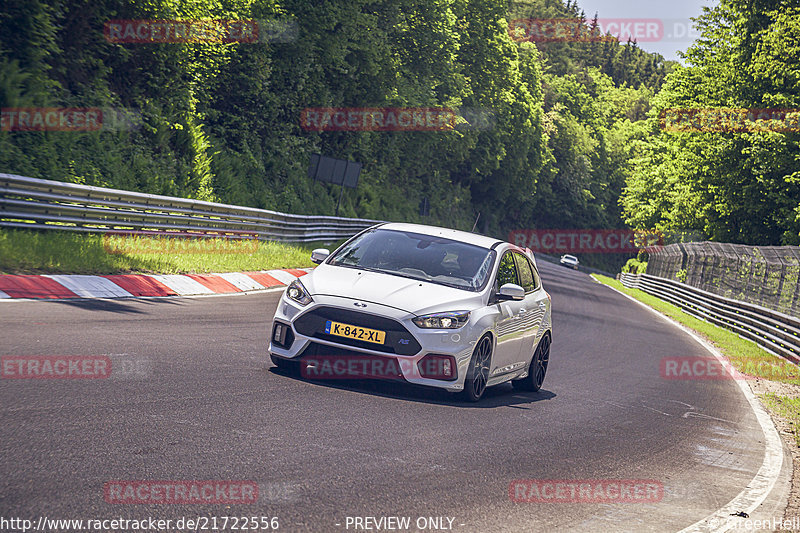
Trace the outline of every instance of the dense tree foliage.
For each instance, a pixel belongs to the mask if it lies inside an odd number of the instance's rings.
[[[6,0],[0,18],[0,107],[107,106],[137,110],[142,116],[141,127],[128,131],[70,132],[0,132],[0,169],[23,175],[227,202],[311,214],[332,214],[339,189],[307,179],[309,154],[317,153],[364,162],[359,188],[345,192],[341,213],[347,216],[433,222],[468,228],[480,211],[483,230],[499,235],[518,227],[612,227],[621,225],[619,202],[633,124],[642,118],[669,68],[659,56],[642,52],[634,43],[518,43],[508,35],[509,17],[581,17],[576,5],[553,0],[528,0],[509,4],[501,0],[347,0],[311,2],[304,0]],[[491,126],[442,132],[311,132],[300,128],[300,113],[307,107],[367,107],[438,106],[489,111]],[[104,22],[115,19],[243,19],[276,20],[296,24],[295,38],[248,43],[119,44],[104,39]],[[430,198],[431,217],[422,219],[417,210],[422,197]]]
[[[648,119],[637,124],[632,138],[636,147],[628,168],[628,185],[622,198],[625,219],[634,226],[700,232],[713,240],[753,244],[800,244],[800,134],[797,127],[797,112],[790,128],[752,128],[748,131],[664,131],[659,117],[671,108],[799,109],[800,102],[800,8],[796,1],[768,1],[721,0],[718,7],[706,10],[697,22],[702,37],[687,51],[687,67],[678,67],[668,76],[662,89],[652,100]]]

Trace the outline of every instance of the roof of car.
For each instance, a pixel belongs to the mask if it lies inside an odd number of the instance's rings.
[[[404,231],[427,235],[443,237],[470,244],[487,248],[490,248],[496,244],[505,242],[498,239],[468,232],[433,226],[404,223],[388,223],[380,226],[381,229]]]

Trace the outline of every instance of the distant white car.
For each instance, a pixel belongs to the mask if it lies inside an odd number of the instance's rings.
[[[548,364],[551,339],[551,299],[543,287],[531,253],[507,242],[466,232],[427,226],[394,223],[375,226],[357,235],[333,252],[323,249],[313,250],[312,260],[320,265],[311,273],[291,283],[278,304],[268,348],[274,365],[286,368],[298,363],[307,375],[369,375],[371,371],[386,373],[388,367],[406,382],[460,392],[471,402],[480,399],[487,387],[509,381],[518,389],[536,391],[542,386]]]
[[[578,258],[573,255],[565,254],[561,255],[560,264],[577,270],[579,262]]]

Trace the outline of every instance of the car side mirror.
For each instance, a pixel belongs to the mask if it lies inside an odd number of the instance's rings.
[[[312,251],[311,256],[311,261],[317,264],[320,264],[328,258],[330,254],[330,250],[323,248],[319,248],[321,249],[316,249]]]
[[[516,284],[511,283],[507,283],[500,287],[499,291],[497,294],[497,299],[501,301],[512,300],[516,301],[523,300],[525,296],[525,292],[523,288]]]

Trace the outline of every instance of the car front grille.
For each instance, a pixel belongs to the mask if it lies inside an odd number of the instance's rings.
[[[314,309],[297,318],[294,323],[295,329],[303,335],[332,342],[391,354],[404,355],[415,355],[421,350],[421,346],[411,333],[399,322],[395,320],[365,313],[338,308],[322,306]],[[328,320],[382,331],[386,334],[384,344],[379,344],[332,335],[325,332]]]

